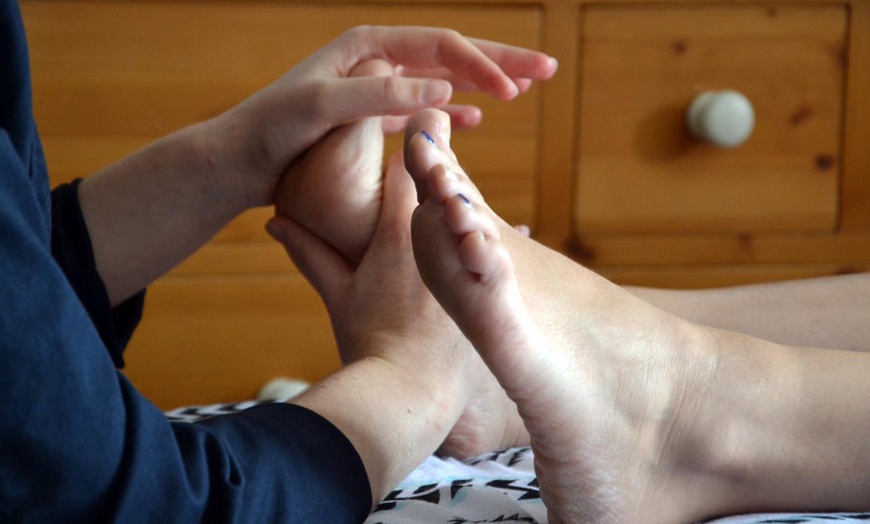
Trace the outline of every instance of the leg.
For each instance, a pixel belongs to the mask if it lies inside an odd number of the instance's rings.
[[[564,347],[543,337],[534,314],[530,313],[521,293],[513,262],[502,239],[514,233],[493,215],[464,174],[436,165],[419,183],[426,184],[425,199],[413,216],[413,233],[415,256],[424,281],[473,344],[515,403],[531,435],[543,497],[551,511],[553,522],[632,522],[638,500],[624,500],[621,493],[637,481],[638,465],[631,464],[633,480],[622,482],[620,468],[628,465],[622,450],[612,449],[616,436],[624,436],[624,448],[631,449],[635,444],[633,436],[614,406],[606,406],[607,414],[591,400],[598,398],[609,399],[612,391],[593,387],[594,377],[570,346]],[[604,363],[621,365],[638,357],[628,350],[617,362]],[[598,422],[585,436],[580,430],[589,422]],[[660,407],[664,399],[654,399]],[[603,373],[609,366],[599,365]]]
[[[870,358],[864,353],[787,347],[741,335],[698,326],[665,313],[559,255],[519,235],[492,213],[448,150],[445,144],[411,135],[406,158],[422,203],[415,213],[412,230],[416,258],[423,280],[476,348],[515,404],[531,436],[542,493],[555,522],[578,523],[689,522],[721,515],[755,511],[823,509],[858,509],[867,504],[869,455],[866,434],[870,427],[866,374],[870,374]],[[426,165],[434,157],[447,168]]]

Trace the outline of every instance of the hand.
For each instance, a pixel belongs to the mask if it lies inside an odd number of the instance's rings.
[[[542,53],[487,41],[467,38],[452,30],[416,27],[375,27],[365,26],[350,30],[312,55],[275,82],[216,119],[214,136],[219,149],[232,151],[238,160],[231,163],[250,207],[270,204],[281,172],[296,158],[334,128],[367,116],[408,115],[426,107],[441,107],[449,102],[453,89],[481,89],[500,99],[510,99],[529,86],[532,80],[549,78],[556,70],[556,62]],[[393,67],[393,75],[350,78],[350,73],[357,65],[371,59],[382,59]],[[399,127],[405,122],[387,120],[393,129]]]
[[[401,156],[397,154],[389,161],[384,180],[383,204],[372,241],[358,266],[353,266],[330,245],[288,217],[276,216],[267,224],[271,234],[283,245],[300,270],[322,296],[331,318],[342,362],[348,364],[366,358],[378,358],[415,372],[423,368],[445,380],[456,373],[458,359],[448,351],[437,348],[449,348],[469,358],[476,358],[475,354],[424,285],[417,270],[410,244],[410,222],[412,213],[417,204],[412,180],[404,169]],[[437,373],[434,368],[445,368],[444,374]]]
[[[359,119],[331,130],[314,145],[294,160],[282,175],[274,195],[275,213],[290,218],[325,241],[356,267],[370,244],[380,214],[382,185],[382,168],[384,156],[384,134],[403,130],[409,117],[405,116],[373,117]],[[481,122],[481,111],[473,106],[448,105],[444,108],[451,120],[451,127],[473,127]],[[384,60],[375,59],[362,62],[350,72],[350,77],[392,76],[395,68]]]

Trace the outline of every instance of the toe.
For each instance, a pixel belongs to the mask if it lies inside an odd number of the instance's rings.
[[[485,205],[480,205],[469,199],[462,193],[454,195],[444,203],[444,218],[447,226],[454,235],[461,236],[474,232],[481,232],[485,238],[492,239],[500,238],[499,230]]]
[[[500,241],[494,238],[487,238],[479,230],[463,237],[459,246],[459,257],[464,267],[469,271],[475,273],[483,284],[498,283],[511,276],[512,264],[508,253]]]
[[[427,195],[432,197],[442,202],[446,202],[450,198],[458,194],[462,194],[474,201],[484,203],[483,196],[474,184],[461,168],[449,167],[444,164],[438,164],[431,169],[427,177]]]

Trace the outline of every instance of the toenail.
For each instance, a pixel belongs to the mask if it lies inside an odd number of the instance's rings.
[[[433,138],[425,131],[421,131],[424,136],[429,143],[431,144],[435,144],[435,142]]]
[[[471,203],[469,199],[465,196],[463,194],[459,193],[458,196],[461,198],[465,205],[471,207]]]

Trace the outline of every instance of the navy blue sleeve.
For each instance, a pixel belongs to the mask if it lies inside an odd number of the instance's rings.
[[[78,197],[78,188],[81,178],[59,186],[51,192],[51,245],[52,255],[61,268],[96,328],[116,367],[124,368],[123,352],[141,318],[145,294],[143,290],[115,307],[111,307],[107,291],[97,269],[89,234],[82,213]]]
[[[371,508],[370,486],[361,460],[350,442],[329,422],[305,408],[283,404],[266,406],[193,424],[170,424],[160,411],[136,391],[115,366],[106,345],[118,344],[123,335],[106,331],[119,326],[109,316],[105,290],[92,281],[96,278],[90,246],[82,250],[86,234],[80,212],[56,211],[67,218],[59,226],[79,229],[59,236],[52,230],[47,171],[32,113],[26,43],[16,1],[0,0],[0,400],[0,522],[126,522],[276,522],[327,523],[362,522]],[[51,254],[58,238],[78,247],[54,249],[57,259]],[[68,198],[60,206],[78,205]]]
[[[39,225],[40,205],[5,132],[0,128],[0,371],[3,407],[0,411],[0,521],[5,522],[360,522],[367,516],[371,503],[368,481],[361,460],[351,444],[332,424],[306,409],[288,405],[266,406],[193,424],[170,424],[159,410],[139,394],[115,368],[94,325],[51,253],[46,236]]]

